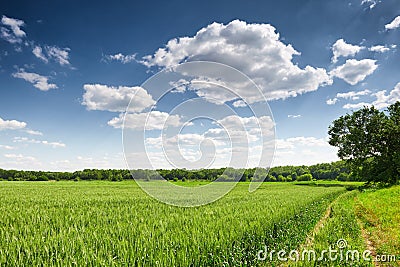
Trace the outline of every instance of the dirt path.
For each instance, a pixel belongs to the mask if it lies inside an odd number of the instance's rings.
[[[297,251],[302,251],[312,246],[315,237],[324,226],[326,222],[331,215],[332,209],[332,205],[344,194],[340,195],[333,201],[329,204],[324,214],[321,218],[316,224],[311,232],[308,234],[306,239],[304,243],[300,245]],[[278,266],[293,266],[288,263],[284,263],[280,265]]]
[[[362,215],[360,214],[362,214],[366,215],[367,211],[360,201],[356,198],[354,198],[355,208],[355,213],[357,220],[357,222],[360,228],[362,237],[364,240],[365,245],[367,249],[371,252],[371,256],[375,259],[377,254],[376,252],[376,248],[374,243],[371,238],[370,234],[368,232],[365,228],[363,223],[361,219]],[[375,266],[381,266],[378,262],[374,261],[373,264]]]
[[[332,202],[330,203],[325,212],[323,216],[317,223],[311,232],[307,237],[305,243],[300,246],[300,250],[299,251],[308,247],[311,247],[314,241],[315,236],[317,235],[321,228],[322,229],[323,228],[326,221],[327,221],[331,214],[332,210],[332,205],[336,202],[338,198],[337,198]]]
[[[314,239],[315,237],[324,226],[326,222],[331,215],[332,210],[332,206],[336,203],[339,198],[346,194],[346,193],[339,195],[336,199],[329,204],[323,216],[317,223],[314,227],[313,229],[307,237],[305,242],[299,247],[300,251],[309,247],[311,247],[314,242]]]

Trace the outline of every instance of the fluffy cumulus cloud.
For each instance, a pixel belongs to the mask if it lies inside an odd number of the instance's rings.
[[[388,30],[393,30],[400,27],[400,16],[397,16],[397,17],[393,19],[393,21],[385,25],[385,29]]]
[[[173,81],[169,82],[169,84],[172,88],[171,93],[181,93],[185,92],[188,86],[190,86],[190,82],[184,79],[180,79],[177,81]]]
[[[1,32],[1,37],[5,40],[13,44],[22,42],[22,38],[26,36],[26,33],[20,28],[25,25],[24,21],[18,19],[12,18],[7,17],[3,15],[1,20],[1,24],[4,26],[0,28]]]
[[[296,137],[292,137],[285,139],[276,139],[276,150],[273,164],[274,166],[295,165],[309,165],[324,162],[330,162],[338,160],[336,153],[337,149],[329,145],[326,138],[307,137],[303,136]]]
[[[27,124],[24,122],[19,121],[15,120],[5,120],[0,117],[0,131],[3,130],[16,130],[25,128]]]
[[[274,127],[274,123],[271,118],[272,117],[267,116],[257,117],[253,116],[249,117],[242,117],[235,115],[230,115],[216,122],[223,127],[228,133],[230,137],[235,136],[239,137],[242,136],[246,137],[246,131],[248,136],[247,135],[248,140],[252,141],[256,141],[259,137],[263,136],[267,137],[273,135]]]
[[[116,61],[120,62],[124,64],[129,63],[135,61],[136,61],[136,54],[126,55],[125,55],[121,53],[116,53],[118,54],[110,55],[105,55],[103,58],[104,61]]]
[[[18,72],[12,74],[13,77],[22,79],[32,84],[36,88],[42,91],[49,91],[47,90],[58,88],[56,84],[48,83],[49,77],[40,75],[36,73],[27,72],[23,69],[19,69]]]
[[[114,112],[125,112],[129,104],[129,112],[140,112],[147,108],[152,106],[155,102],[152,97],[145,89],[136,86],[132,87],[123,86],[115,87],[105,85],[97,84],[85,84],[83,88],[84,88],[85,92],[83,96],[83,100],[82,104],[86,106],[88,110],[102,110]],[[131,98],[132,102],[130,104]]]
[[[157,168],[164,167],[170,168],[174,166],[164,166],[163,163],[172,162],[177,166],[188,168],[204,168],[212,167],[216,168],[225,166],[244,167],[254,167],[260,164],[268,164],[268,159],[265,158],[268,154],[272,159],[274,148],[274,123],[270,116],[265,116],[257,117],[253,116],[247,117],[242,117],[235,115],[230,115],[214,121],[211,126],[202,133],[184,133],[180,132],[170,136],[164,134],[157,137],[147,137],[145,140],[149,158],[151,158],[152,163],[156,163]],[[264,156],[263,162],[259,162]]]
[[[359,91],[351,91],[344,93],[339,93],[335,96],[338,98],[341,98],[354,100],[358,100],[360,96],[364,96],[370,94],[371,92],[370,90],[366,89],[365,90]]]
[[[368,50],[373,52],[382,53],[388,52],[391,48],[393,49],[397,47],[396,45],[392,45],[389,47],[382,45],[377,45],[370,47]]]
[[[33,48],[32,53],[38,58],[47,63],[48,63],[50,59],[53,60],[61,65],[61,66],[66,65],[70,65],[69,58],[69,53],[70,49],[68,48],[60,48],[56,46],[50,46],[46,45],[43,49],[42,47],[37,45]]]
[[[325,69],[308,66],[301,68],[292,61],[294,56],[301,55],[290,44],[286,45],[280,39],[279,35],[274,27],[268,24],[251,24],[237,19],[227,24],[213,23],[201,29],[193,37],[182,37],[169,40],[165,47],[159,49],[152,55],[145,56],[141,62],[147,66],[171,67],[181,62],[197,60],[211,61],[223,63],[233,67],[243,72],[256,82],[268,99],[279,99],[307,92],[316,90],[321,86],[332,83],[331,79]],[[248,93],[247,86],[236,88],[239,95]],[[254,103],[261,99],[253,99]],[[228,101],[233,99],[225,99]]]
[[[343,108],[348,109],[357,109],[361,108],[365,106],[372,106],[372,105],[378,109],[383,109],[394,103],[398,101],[400,101],[400,83],[398,83],[388,94],[386,90],[379,91],[375,93],[371,94],[371,96],[375,97],[375,100],[371,102],[349,103],[343,106]]]
[[[372,104],[377,108],[380,109],[385,108],[392,104],[393,104],[398,101],[400,101],[400,83],[399,83],[393,88],[395,89],[391,90],[387,95],[385,90],[377,92],[373,95],[377,98],[376,99]]]
[[[370,94],[371,92],[370,90],[366,89],[365,90],[359,91],[351,91],[344,93],[340,93],[336,94],[336,97],[332,99],[329,99],[325,102],[329,105],[333,105],[336,104],[339,100],[340,99],[354,100],[352,101],[359,100],[360,96],[366,96]]]
[[[155,111],[140,113],[127,113],[126,115],[122,114],[110,120],[107,124],[115,128],[120,128],[124,127],[135,130],[144,130],[142,129],[151,130],[161,130],[167,127],[177,127],[183,124],[179,115],[171,115],[165,112]]]
[[[336,63],[339,57],[346,57],[353,56],[360,51],[365,48],[365,47],[346,43],[343,39],[339,39],[333,44],[332,49],[333,54],[332,61],[334,63]]]
[[[378,66],[376,63],[376,60],[368,59],[357,60],[353,59],[348,59],[343,65],[339,66],[331,71],[330,73],[333,77],[337,77],[343,80],[352,85],[354,85],[364,80],[366,77],[374,72]]]
[[[245,107],[247,106],[245,102],[242,100],[238,100],[234,102],[233,103],[232,105],[237,108],[240,107]]]

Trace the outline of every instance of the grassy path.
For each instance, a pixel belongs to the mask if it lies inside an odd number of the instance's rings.
[[[300,262],[292,265],[301,266],[313,266],[317,264],[321,266],[400,266],[400,186],[393,187],[374,191],[370,190],[365,192],[351,191],[340,196],[329,205],[324,215],[321,219],[315,226],[313,231],[306,240],[301,249],[315,249],[318,253],[330,246],[333,248],[337,247],[337,240],[342,239],[346,241],[346,250],[356,250],[360,252],[367,250],[371,251],[370,261],[361,260],[339,260],[331,261],[327,259],[323,261]]]
[[[300,246],[300,251],[306,248],[310,248],[313,245],[315,237],[324,226],[324,225],[331,216],[332,209],[332,205],[334,205],[338,199],[336,199],[331,203],[330,203],[321,219],[318,222],[315,226],[310,234],[308,235],[306,240],[304,244]]]
[[[355,214],[354,212],[353,199],[357,192],[355,191],[351,191],[343,194],[336,198],[328,207],[321,219],[316,225],[309,238],[300,249],[300,251],[315,251],[316,257],[310,260],[306,258],[294,264],[289,264],[289,266],[361,266],[370,266],[372,265],[362,259],[352,260],[354,259],[347,260],[346,255],[346,250],[356,250],[361,252],[365,249],[363,240],[361,236],[361,230],[357,224]],[[338,245],[338,241],[343,239],[346,245],[342,250]],[[330,255],[325,251],[329,251],[330,249],[338,252]]]
[[[359,194],[355,200],[355,208],[358,219],[362,229],[363,229],[362,233],[367,243],[367,245],[373,253],[375,260],[376,266],[400,266],[400,186],[395,186],[390,188],[367,192]]]

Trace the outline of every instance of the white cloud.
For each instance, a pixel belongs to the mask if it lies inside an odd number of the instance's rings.
[[[1,150],[2,149],[11,150],[15,149],[15,147],[6,145],[0,145]]]
[[[293,119],[297,118],[301,118],[302,116],[300,114],[294,115],[295,114],[290,114],[289,113],[288,118],[295,118]]]
[[[246,103],[242,100],[238,100],[234,102],[233,103],[232,105],[237,108],[240,107],[246,107]]]
[[[161,130],[169,126],[173,127],[177,127],[183,124],[179,115],[171,115],[165,112],[156,111],[152,111],[147,113],[137,113],[133,114],[129,113],[125,115],[125,124],[124,121],[124,114],[120,114],[119,117],[112,118],[107,124],[115,128],[120,128],[124,127],[129,129],[140,130],[146,129],[147,130]]]
[[[363,107],[366,106],[368,107],[372,105],[369,103],[363,102],[359,102],[361,103],[349,103],[344,105],[343,108],[346,109],[358,109]]]
[[[389,47],[381,45],[376,45],[371,47],[370,46],[369,51],[383,53],[389,51],[390,49]]]
[[[189,133],[185,134],[179,134],[168,138],[166,137],[146,138],[145,140],[149,158],[154,166],[164,168],[183,168],[194,169],[229,166],[230,151],[226,150],[225,143],[217,139],[212,139],[202,134]],[[244,164],[245,160],[241,162]]]
[[[45,140],[41,140],[31,139],[24,137],[14,137],[13,142],[18,143],[27,143],[38,144],[42,144],[48,146],[50,146],[54,148],[63,148],[67,146],[63,143],[59,142],[50,142]]]
[[[328,99],[326,102],[327,105],[332,105],[337,104],[335,103],[339,100],[336,98],[332,98],[334,99]]]
[[[365,47],[346,43],[343,39],[339,39],[333,44],[332,49],[333,54],[332,61],[334,63],[336,63],[339,57],[346,57],[353,56],[360,51],[365,48]]]
[[[61,65],[68,65],[70,64],[69,59],[69,53],[70,49],[68,48],[66,48],[62,49],[55,46],[46,46],[46,51],[49,57],[54,59],[56,61]]]
[[[28,129],[27,128],[26,133],[27,133],[31,135],[36,135],[41,136],[44,134],[42,132]]]
[[[287,148],[291,148],[295,147],[295,145],[317,146],[330,146],[324,138],[307,137],[301,136],[299,137],[293,137],[285,139],[278,139],[277,142],[277,149]]]
[[[344,80],[349,84],[354,85],[364,80],[366,77],[374,72],[378,66],[376,63],[376,60],[368,59],[357,60],[353,59],[348,59],[343,65],[339,66],[331,71],[330,74],[331,76],[340,78]]]
[[[3,27],[1,27],[1,37],[5,40],[11,43],[20,43],[22,42],[22,38],[26,36],[26,33],[20,28],[24,25],[24,21],[18,19],[10,18],[7,17],[3,15],[1,21],[2,24],[8,27],[9,28]]]
[[[69,58],[69,53],[70,49],[68,48],[63,48],[63,49],[56,46],[50,46],[46,45],[43,50],[41,46],[35,46],[32,51],[33,54],[38,58],[47,63],[48,63],[50,59],[54,60],[62,66],[65,65],[70,65]]]
[[[301,55],[291,45],[287,45],[280,41],[280,37],[273,26],[266,24],[249,24],[243,21],[235,20],[226,25],[218,23],[213,23],[201,29],[192,37],[182,37],[169,40],[165,47],[159,49],[152,55],[145,56],[141,62],[147,66],[171,67],[179,63],[187,61],[200,60],[224,63],[243,72],[256,82],[268,99],[281,99],[316,90],[320,87],[332,83],[331,79],[325,69],[308,66],[301,68],[292,62],[294,56]],[[236,94],[241,95],[247,95],[251,94],[246,86],[237,88]],[[245,99],[255,102],[260,101],[260,98],[251,95]],[[228,97],[220,101],[225,102],[233,99]]]
[[[25,122],[21,122],[16,120],[3,120],[0,116],[0,131],[3,130],[16,130],[25,128],[27,124]]]
[[[29,156],[25,156],[21,154],[4,154],[4,157],[11,159],[17,160],[20,161],[35,161],[36,159],[36,158]]]
[[[191,169],[229,166],[238,167],[253,167],[268,164],[267,154],[271,156],[275,146],[273,141],[274,133],[274,124],[269,116],[255,117],[240,117],[236,115],[231,115],[215,121],[213,124],[216,128],[210,128],[203,133],[180,133],[170,136],[147,137],[145,140],[147,151],[152,164],[159,168],[183,167]],[[262,156],[265,160],[260,162]],[[167,165],[172,162],[174,166]]]
[[[335,147],[330,146],[325,138],[308,137],[301,136],[297,137],[293,137],[285,139],[276,139],[276,151],[274,159],[273,166],[296,165],[310,165],[318,163],[326,162],[330,162],[338,160],[338,158],[336,154],[337,150]]]
[[[132,61],[136,61],[136,54],[126,55],[121,54],[123,53],[116,53],[118,54],[110,55],[105,55],[104,58],[105,60],[110,61],[118,61],[124,64],[132,62]]]
[[[35,46],[32,51],[33,54],[38,58],[42,60],[47,63],[48,61],[48,60],[44,54],[43,55],[43,51],[41,47],[39,46]]]
[[[392,104],[393,104],[398,101],[400,101],[400,83],[398,83],[394,88],[394,89],[388,93],[387,95],[385,90],[377,92],[373,95],[377,98],[376,99],[372,104],[378,109],[386,108],[387,107]]]
[[[371,91],[367,89],[360,91],[351,91],[344,93],[339,93],[335,96],[338,98],[341,98],[354,100],[358,100],[359,98],[359,96],[363,96],[368,95],[372,92]]]
[[[42,143],[40,144],[42,144],[53,147],[54,148],[65,147],[67,146],[63,143],[59,142],[49,142],[45,140],[40,142]]]
[[[130,87],[124,86],[114,87],[105,85],[95,84],[85,84],[83,88],[84,88],[85,92],[83,95],[83,100],[82,104],[86,106],[88,110],[104,110],[114,112],[124,112],[127,108],[132,98],[129,111],[132,112],[140,112],[147,108],[152,106],[155,102],[150,94],[144,89],[140,87]]]
[[[353,104],[347,104],[343,106],[343,108],[348,109],[358,109],[364,107],[362,106],[366,106],[368,107],[373,105],[374,107],[378,109],[382,109],[387,107],[392,104],[393,104],[398,101],[400,101],[400,83],[399,83],[387,94],[386,95],[386,90],[383,90],[376,93],[372,94],[376,99],[373,101],[369,103],[364,102]]]
[[[206,132],[206,136],[213,138],[223,135],[225,135],[225,130],[230,143],[231,141],[237,146],[246,146],[249,144],[254,143],[250,147],[254,146],[254,144],[261,145],[260,141],[263,141],[265,143],[272,140],[270,139],[274,137],[274,128],[275,124],[270,116],[265,116],[257,117],[253,116],[249,117],[242,117],[235,115],[231,115],[219,120],[214,124],[218,124],[224,128],[210,129]]]
[[[42,163],[36,158],[32,156],[28,156],[21,154],[5,154],[2,156],[8,160],[8,161],[4,162],[0,162],[0,164],[6,166],[6,168],[11,169],[18,169],[31,170],[35,169],[38,170],[42,170]]]
[[[54,61],[63,66],[66,65],[70,65],[69,58],[69,48],[60,48],[56,46],[45,45],[43,46],[39,45],[35,45],[35,41],[28,41],[23,42],[25,46],[32,48],[32,52],[36,57],[45,62],[48,63],[50,59]],[[1,27],[1,37],[7,41],[14,44],[21,44],[26,33],[20,28],[25,25],[24,21],[3,16],[1,22],[1,23],[7,27]],[[16,47],[16,51],[21,52],[22,50],[22,46]]]
[[[182,93],[186,91],[186,89],[190,84],[190,82],[184,79],[179,79],[178,81],[174,82],[173,81],[169,82],[169,85],[172,86],[173,89],[169,92],[174,93]]]
[[[197,95],[205,99],[209,102],[217,105],[221,105],[228,101],[234,100],[239,98],[230,87],[233,87],[242,90],[249,85],[245,84],[242,84],[234,86],[227,85],[225,81],[207,77],[203,77],[201,78],[193,78],[190,83],[190,84],[187,88],[196,92]],[[247,93],[251,92],[251,90],[247,90]],[[216,84],[220,85],[222,86],[216,86]],[[249,100],[246,96],[246,100]],[[257,100],[260,101],[259,97]],[[245,93],[245,91],[242,92]]]
[[[48,77],[40,75],[35,73],[31,73],[27,72],[23,69],[19,69],[18,72],[12,74],[13,77],[23,79],[26,81],[31,83],[36,88],[37,88],[42,91],[49,91],[47,90],[58,88],[56,84],[48,83]]]
[[[357,100],[361,97],[359,96],[366,96],[370,94],[371,92],[370,90],[366,89],[365,90],[359,91],[351,91],[344,93],[337,93],[335,98],[331,99],[328,99],[326,103],[329,105],[333,105],[336,104],[339,99],[344,99]],[[357,105],[355,104],[346,104],[345,106],[346,108],[350,108],[357,107]]]
[[[263,116],[258,118],[254,116],[250,117],[241,117],[236,115],[232,115],[216,121],[221,125],[227,130],[230,135],[236,132],[241,132],[243,135],[243,130],[245,130],[251,135],[265,136],[272,135],[274,130],[274,123],[270,116]],[[250,140],[253,138],[249,138]]]
[[[382,1],[372,0],[362,0],[361,5],[368,5],[369,9],[374,9],[372,8],[376,7],[377,3],[379,3]]]
[[[385,29],[388,30],[393,30],[399,27],[400,27],[400,16],[397,16],[393,21],[385,25]]]

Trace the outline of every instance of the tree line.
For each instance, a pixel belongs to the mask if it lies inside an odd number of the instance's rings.
[[[198,170],[176,169],[145,170],[145,169],[132,170],[114,169],[86,169],[81,171],[69,172],[24,171],[20,170],[8,170],[0,169],[0,179],[12,181],[43,181],[56,180],[54,181],[65,180],[75,181],[84,180],[99,180],[118,181],[134,179],[150,180],[159,179],[161,175],[165,180],[174,181],[199,180],[213,181],[219,178],[220,181],[231,181],[235,180],[246,181],[251,181],[256,174],[265,177],[264,181],[279,182],[322,180],[335,180],[348,181],[357,179],[352,176],[349,169],[344,161],[329,163],[323,163],[310,166],[282,166],[269,169],[258,168],[256,173],[256,168],[246,169],[221,168],[217,169],[202,169]]]

